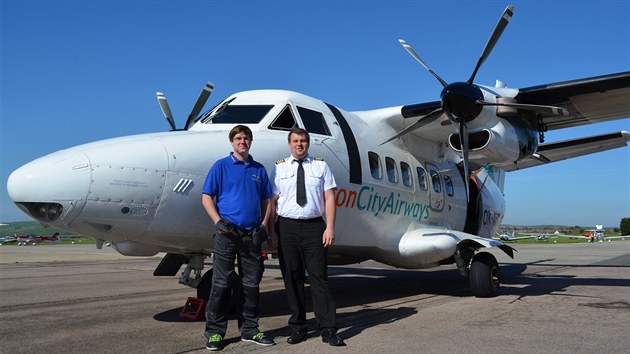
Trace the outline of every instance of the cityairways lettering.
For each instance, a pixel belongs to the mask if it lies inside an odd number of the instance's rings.
[[[349,209],[354,208],[359,210],[373,213],[376,216],[387,213],[394,215],[400,215],[413,218],[419,221],[429,218],[429,205],[407,201],[401,198],[399,192],[395,197],[394,192],[390,192],[389,195],[381,195],[371,187],[363,186],[358,192],[354,190],[347,190],[343,188],[338,189],[336,193],[336,203],[337,207],[344,207]]]

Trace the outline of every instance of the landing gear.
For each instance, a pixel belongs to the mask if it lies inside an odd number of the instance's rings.
[[[500,280],[500,272],[497,260],[492,254],[485,252],[480,252],[473,257],[470,265],[469,276],[469,282],[472,293],[477,297],[494,297],[499,294]]]

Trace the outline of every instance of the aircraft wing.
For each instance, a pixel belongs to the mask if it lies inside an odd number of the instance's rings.
[[[507,172],[537,166],[548,163],[555,162],[567,159],[626,146],[628,141],[630,141],[630,133],[623,131],[618,133],[606,134],[546,144],[541,144],[538,148],[537,153],[514,164],[500,166]]]
[[[613,240],[620,239],[624,240],[626,239],[630,239],[630,235],[626,235],[624,236],[613,236],[605,237],[602,239],[607,240]]]
[[[566,116],[541,117],[543,125],[549,130],[559,129],[625,118],[630,116],[630,71],[620,73],[543,85],[520,89],[518,94],[515,98],[518,102],[524,104],[545,105],[565,108],[570,113]]]

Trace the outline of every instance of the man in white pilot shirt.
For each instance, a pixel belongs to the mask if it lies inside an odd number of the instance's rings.
[[[312,295],[313,309],[318,326],[322,333],[322,341],[333,346],[345,346],[343,340],[337,335],[335,303],[328,287],[327,272],[327,249],[335,241],[334,226],[336,209],[335,202],[335,190],[337,186],[329,166],[323,159],[309,156],[308,151],[310,139],[308,131],[300,128],[293,128],[288,135],[288,145],[291,151],[291,156],[277,162],[270,178],[274,195],[270,204],[270,222],[274,221],[277,215],[277,230],[273,227],[268,227],[272,243],[277,244],[280,256],[280,263],[287,295],[288,304],[292,314],[288,322],[293,334],[286,340],[290,344],[296,344],[306,340],[308,330],[304,299],[305,270],[308,272]]]

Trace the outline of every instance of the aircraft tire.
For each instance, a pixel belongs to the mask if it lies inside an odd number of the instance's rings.
[[[469,274],[469,282],[472,293],[477,297],[494,297],[499,294],[500,280],[500,270],[496,258],[491,254],[487,252],[480,252],[473,257]]]

